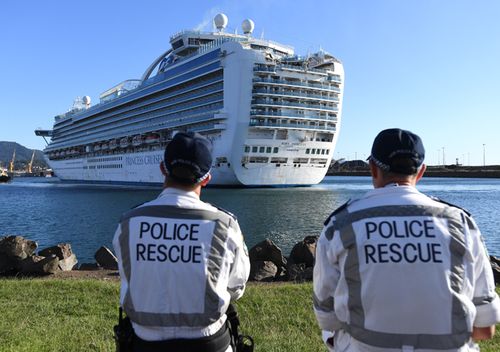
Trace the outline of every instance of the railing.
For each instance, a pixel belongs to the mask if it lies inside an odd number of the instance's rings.
[[[336,122],[338,121],[338,118],[334,116],[323,116],[317,115],[309,116],[301,114],[286,113],[280,112],[279,113],[275,112],[250,111],[250,116],[274,117],[295,118],[299,118],[307,120],[326,120]]]
[[[260,89],[255,89],[254,88],[253,93],[260,93],[268,95],[277,96],[281,95],[297,97],[304,98],[312,98],[325,100],[334,102],[338,102],[340,101],[338,97],[330,97],[317,94],[295,93],[284,91],[269,91],[268,89],[262,88]]]
[[[259,127],[282,128],[293,128],[302,129],[319,130],[336,131],[336,127],[330,126],[314,126],[302,124],[284,123],[271,123],[262,121],[258,121],[250,120],[250,121],[249,125],[255,127]]]
[[[327,70],[323,69],[317,69],[305,67],[297,66],[293,65],[281,64],[277,66],[279,67],[277,68],[281,68],[295,70],[309,72],[315,72],[325,74],[327,74]]]
[[[340,75],[335,75],[337,74],[333,75],[332,75],[328,77],[328,81],[337,82],[337,83],[341,83],[341,79]]]
[[[338,112],[338,107],[323,106],[318,104],[293,103],[287,102],[272,102],[260,99],[256,99],[251,102],[252,105],[261,105],[282,106],[287,106],[297,108],[306,108],[313,109],[326,110],[336,112]]]
[[[326,85],[314,83],[304,83],[293,81],[289,81],[276,79],[272,79],[254,78],[253,81],[255,83],[265,83],[282,84],[290,86],[306,87],[313,88],[318,88],[326,90],[338,92],[340,93],[340,88],[329,86],[331,85]]]
[[[327,74],[328,70],[324,69],[321,69],[309,68],[305,66],[292,65],[286,64],[280,64],[273,66],[264,65],[260,64],[258,64],[254,67],[253,71],[270,72],[276,72],[276,70],[283,69],[289,69],[297,71],[311,72],[315,72],[323,74]]]

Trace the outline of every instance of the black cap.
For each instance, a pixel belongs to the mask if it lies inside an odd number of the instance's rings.
[[[195,184],[205,179],[209,174],[212,162],[212,142],[200,134],[195,132],[178,132],[167,146],[165,150],[164,159],[165,166],[169,174],[169,176],[178,182],[185,184]]]
[[[370,156],[368,159],[373,161],[381,170],[402,174],[410,175],[416,173],[423,162],[425,155],[425,150],[422,141],[419,136],[409,131],[396,128],[381,131],[374,140]]]

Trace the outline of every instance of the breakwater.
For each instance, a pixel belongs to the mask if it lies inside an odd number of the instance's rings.
[[[480,167],[446,167],[448,168],[428,166],[426,171],[423,177],[458,178],[500,178],[500,166]],[[366,167],[359,167],[351,168],[348,167],[344,168],[340,168],[330,169],[327,174],[329,176],[370,176],[370,170]]]

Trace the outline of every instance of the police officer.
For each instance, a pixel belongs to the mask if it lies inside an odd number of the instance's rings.
[[[131,320],[135,335],[133,339],[133,351],[199,351],[218,352],[231,351],[229,331],[226,327],[226,311],[230,302],[242,297],[249,272],[248,253],[236,217],[200,200],[201,188],[207,185],[211,179],[210,170],[212,162],[210,141],[197,133],[180,133],[176,134],[165,150],[164,160],[159,167],[165,176],[164,189],[157,199],[148,202],[124,214],[119,224],[112,244],[118,257],[121,280],[121,305]]]
[[[464,210],[420,193],[415,187],[425,171],[423,143],[417,135],[401,129],[388,129],[379,133],[374,141],[369,160],[374,189],[358,200],[350,201],[335,211],[326,222],[318,243],[314,271],[314,310],[329,351],[426,351],[478,351],[474,341],[491,338],[494,333],[494,325],[500,321],[500,300],[496,293],[491,268],[479,229],[470,214]]]

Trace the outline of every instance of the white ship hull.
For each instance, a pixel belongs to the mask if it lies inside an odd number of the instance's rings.
[[[82,158],[67,160],[47,161],[52,169],[57,171],[56,176],[63,181],[101,183],[161,185],[165,179],[160,171],[160,163],[163,159],[163,152],[160,150],[147,152],[108,155],[99,157]],[[232,167],[227,165],[214,166],[211,171],[212,177],[211,185],[218,186],[296,186],[317,184],[324,178],[326,166],[317,166],[299,167],[291,165],[282,165],[278,167],[274,164],[262,165],[256,165],[239,166],[236,174]]]

